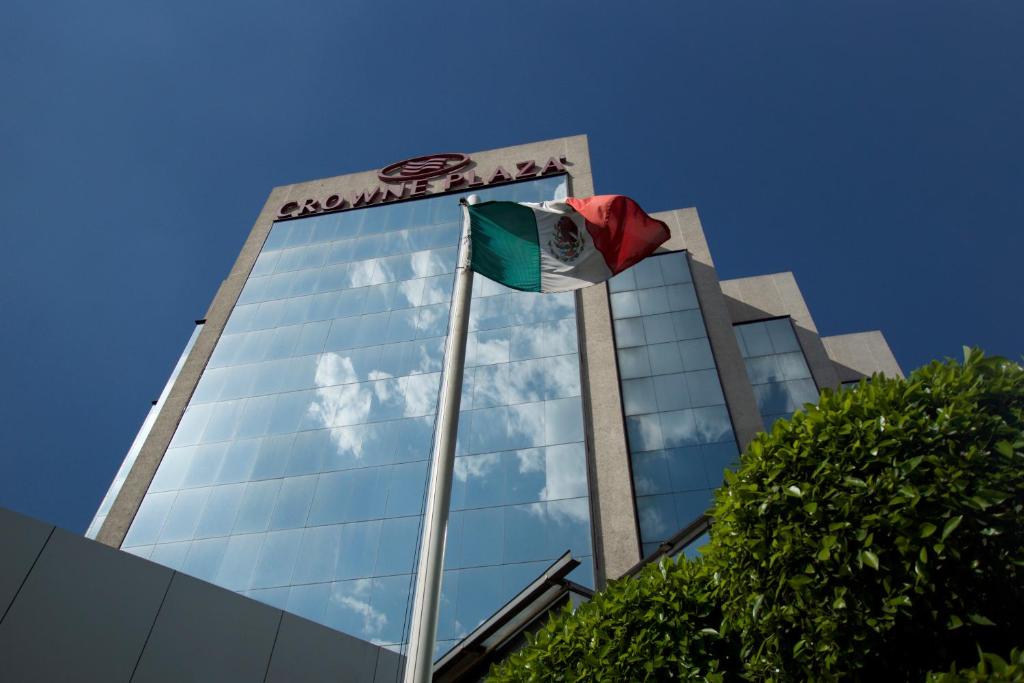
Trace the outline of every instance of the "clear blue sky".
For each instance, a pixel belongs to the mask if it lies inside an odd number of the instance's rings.
[[[373,168],[410,156],[438,151],[472,151],[579,133],[589,134],[597,192],[630,194],[650,211],[697,206],[720,273],[725,278],[794,270],[823,334],[882,328],[905,370],[959,352],[965,342],[1018,359],[1024,347],[1021,309],[1024,209],[1024,3],[946,0],[573,2],[129,2],[7,1],[0,33],[0,151],[2,363],[0,451],[0,505],[83,531],[186,340],[229,269],[271,186]]]

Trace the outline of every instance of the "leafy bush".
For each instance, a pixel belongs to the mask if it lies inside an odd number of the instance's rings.
[[[1024,683],[1024,650],[1014,649],[1010,654],[1009,663],[996,655],[985,653],[981,654],[980,661],[974,669],[957,671],[956,666],[952,667],[948,673],[933,673],[928,676],[927,683]]]
[[[664,562],[647,567],[633,579],[611,583],[608,588],[572,612],[568,606],[530,639],[532,643],[492,669],[488,680],[502,683],[518,681],[648,681],[705,679],[720,682],[720,671],[738,668],[735,644],[723,639],[716,631],[722,618],[711,597],[712,578],[703,562]]]
[[[1024,371],[1018,365],[971,350],[963,363],[933,363],[903,380],[876,377],[847,392],[824,392],[819,403],[755,439],[716,496],[713,532],[703,560],[670,562],[646,568],[637,578],[614,582],[590,603],[552,618],[525,648],[491,671],[492,681],[588,680],[627,681],[679,679],[734,680],[925,680],[926,674],[955,662],[950,674],[932,674],[936,681],[1020,681],[1021,655],[1000,671],[990,654],[976,670],[957,673],[955,666],[971,666],[979,652],[1008,652],[1024,628]]]
[[[915,680],[950,661],[975,662],[977,649],[1007,652],[1024,628],[1024,372],[1018,365],[967,350],[964,363],[932,363],[905,380],[875,378],[847,392],[824,392],[819,403],[758,437],[745,452],[740,468],[716,494],[715,524],[709,558],[718,574],[725,629],[739,632],[747,671],[753,678],[767,680],[832,680],[846,677]]]

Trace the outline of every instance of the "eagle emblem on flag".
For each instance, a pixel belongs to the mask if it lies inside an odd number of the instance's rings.
[[[584,244],[584,238],[579,229],[578,225],[568,216],[562,216],[555,225],[552,236],[548,242],[549,250],[555,258],[564,263],[571,264],[579,257],[583,250]]]

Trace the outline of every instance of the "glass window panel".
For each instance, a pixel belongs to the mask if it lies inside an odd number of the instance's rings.
[[[631,453],[643,451],[662,449],[663,443],[660,421],[657,414],[631,416],[626,419],[627,433]]]
[[[381,541],[381,520],[343,525],[340,542],[338,562],[335,573],[335,579],[347,579],[372,576]]]
[[[693,409],[693,415],[700,443],[715,443],[734,439],[728,412],[724,405]]]
[[[770,355],[746,359],[746,367],[748,376],[752,384],[763,384],[771,382],[777,382],[783,380],[783,376],[779,367],[777,356]]]
[[[254,466],[250,476],[251,480],[271,479],[283,476],[295,436],[294,434],[283,434],[285,435],[266,437],[260,441]]]
[[[776,356],[780,372],[777,379],[782,380],[807,379],[811,379],[811,374],[803,355],[800,351],[796,353],[784,353]],[[748,362],[748,371],[751,365],[756,359],[750,359]]]
[[[675,311],[695,309],[699,308],[699,305],[693,284],[687,284],[671,285],[665,288],[669,304],[670,310]]]
[[[674,483],[669,476],[669,467],[665,452],[660,450],[633,454],[631,460],[635,493],[639,496],[672,492]],[[697,459],[696,463],[703,477],[702,463]]]
[[[421,296],[420,305],[425,305],[450,302],[452,294],[454,282],[453,276],[446,274],[423,279],[423,291]]]
[[[234,433],[244,406],[244,401],[228,401],[211,404],[210,416],[203,434],[201,441],[206,442],[223,441],[232,437]]]
[[[700,491],[691,491],[675,493],[674,496],[676,509],[677,519],[682,520],[693,520],[705,513],[713,502],[713,494],[711,491],[704,490]]]
[[[333,449],[330,430],[315,430],[297,433],[285,470],[285,476],[292,476],[321,472],[325,455]]]
[[[218,575],[223,558],[228,545],[229,538],[212,538],[205,540],[198,540],[192,542],[183,570],[187,574],[208,582],[214,581]]]
[[[242,592],[241,594],[258,601],[281,610],[285,608],[290,590],[290,586],[281,586],[281,587],[265,589],[258,589]]]
[[[215,583],[228,589],[237,591],[246,590],[251,587],[251,581],[259,551],[265,534],[244,534],[230,537],[216,576]]]
[[[476,508],[502,504],[507,502],[504,461],[509,454],[487,453],[456,458],[454,478],[461,483],[461,504],[454,507]]]
[[[546,516],[547,538],[546,537],[547,555],[546,560],[555,559],[570,550],[575,556],[583,556],[592,554],[589,527],[589,506],[585,498],[575,498],[544,503]]]
[[[624,410],[626,415],[636,415],[657,412],[658,406],[653,387],[653,383],[651,377],[631,380],[623,380],[621,384]]]
[[[235,439],[245,439],[264,435],[277,397],[272,395],[252,398],[245,401],[245,407],[235,433]]]
[[[385,576],[399,574],[408,574],[414,571],[414,556],[420,533],[420,517],[413,516],[382,520],[381,526],[381,535],[382,541],[379,548],[375,568],[373,574],[377,576]]]
[[[525,505],[504,507],[504,544],[502,558],[505,563],[530,561],[547,559],[550,554],[548,539],[550,526],[546,510],[547,503],[535,503]],[[494,563],[492,558],[488,563]]]
[[[342,525],[308,527],[302,530],[302,537],[297,554],[292,581],[297,584],[330,581],[334,579],[339,555],[341,551]]]
[[[651,374],[658,375],[681,372],[684,368],[679,343],[675,342],[667,342],[669,343],[653,344],[645,348],[650,355]]]
[[[212,405],[196,405],[187,407],[169,447],[192,445],[198,443],[212,411]]]
[[[577,352],[576,324],[575,317],[561,320],[526,326],[519,326],[511,328],[510,355],[510,360],[518,360],[569,354]]]
[[[499,566],[465,569],[459,572],[459,592],[456,608],[456,621],[467,634],[487,618],[504,603],[502,583],[503,568]]]
[[[812,379],[803,379],[784,382],[791,397],[791,402],[794,410],[802,409],[803,405],[807,403],[816,403],[819,397],[818,391]]]
[[[660,413],[660,421],[664,448],[672,448],[693,445],[701,442],[697,427],[693,410],[683,410],[679,411]]]
[[[274,271],[277,261],[280,257],[281,252],[265,252],[260,254],[256,261],[250,274],[250,277],[255,277],[265,275]]]
[[[636,278],[636,286],[637,290],[660,286],[666,284],[662,272],[659,260],[649,258],[641,261],[632,267]]]
[[[633,269],[629,269],[619,273],[609,280],[608,286],[610,292],[614,293],[636,289],[636,281]]]
[[[744,357],[750,357],[768,355],[773,354],[773,349],[771,341],[766,328],[763,324],[750,324],[748,325],[741,325],[736,327],[741,341],[741,347]]]
[[[739,453],[736,444],[732,441],[725,441],[718,443],[701,446],[701,453],[710,489],[721,486],[725,470],[735,468],[739,461]]]
[[[154,546],[147,559],[175,570],[180,570],[183,566],[190,546],[190,542],[179,542],[177,543],[166,543]]]
[[[281,484],[281,480],[268,480],[248,483],[242,498],[232,531],[237,534],[265,531],[268,526],[270,516]]]
[[[678,311],[671,314],[673,323],[675,330],[675,338],[683,340],[706,337],[706,332],[700,310],[696,310]]]
[[[251,587],[255,589],[289,585],[303,531],[299,529],[292,529],[267,533],[261,547],[259,555],[252,578]]]
[[[285,310],[286,300],[279,300],[261,303],[258,306],[257,312],[252,318],[250,329],[255,330],[269,329],[277,326]]]
[[[654,344],[671,341],[677,339],[676,333],[673,323],[673,314],[660,314],[662,315],[645,316],[640,319],[642,321],[645,341],[649,344]]]
[[[219,484],[249,481],[260,443],[259,439],[252,440],[237,440],[230,443],[226,452],[220,469],[215,482]]]
[[[210,491],[208,488],[185,490],[179,492],[168,514],[159,536],[159,542],[164,543],[188,540],[192,539],[201,513]]]
[[[283,480],[274,511],[271,517],[269,526],[271,530],[298,528],[305,525],[318,477],[312,474],[312,476],[292,477]]]
[[[665,495],[638,496],[636,501],[641,535],[645,542],[657,542],[666,540],[682,528],[677,516],[673,493]]]
[[[339,471],[321,475],[309,517],[309,524],[323,524],[381,518],[383,514],[386,501],[386,496],[380,481],[380,467],[367,469]]]
[[[769,383],[771,384],[755,385],[753,388],[760,412],[763,416],[773,414],[784,414],[789,412],[793,409],[788,392],[785,389],[783,383]]]
[[[327,583],[305,585],[294,585],[290,588],[287,603],[287,611],[320,623],[324,623],[323,618],[331,593],[331,584]]]
[[[664,452],[670,476],[671,487],[666,491],[652,491],[652,493],[660,493],[675,491],[702,490],[719,485],[709,481],[706,471],[703,447],[689,447],[668,449]],[[722,473],[718,472],[719,481]]]
[[[774,353],[778,354],[796,352],[800,352],[801,348],[799,344],[790,317],[766,321],[764,324],[765,329],[770,337]]]
[[[194,538],[205,538],[219,536],[225,536],[231,532],[246,485],[242,483],[213,487],[210,492],[194,533]]]
[[[686,374],[679,373],[668,375],[660,375],[653,378],[653,392],[656,397],[657,410],[664,411],[680,410],[691,407],[690,393],[688,389],[689,380],[694,373]]]
[[[462,567],[470,567],[494,564],[503,558],[503,544],[505,521],[504,507],[489,507],[464,511],[462,518]]]
[[[657,288],[639,290],[635,293],[639,301],[640,312],[644,315],[650,315],[666,313],[671,310],[669,302],[668,294],[665,287],[655,287]]]
[[[674,284],[687,283],[691,281],[691,276],[686,252],[674,252],[656,259],[661,268],[665,284],[669,285]]]
[[[587,481],[585,449],[583,443],[567,444],[550,446],[545,449],[545,484],[543,490],[539,492],[540,499],[552,500],[587,496]],[[520,459],[516,470],[522,472],[528,465]]]
[[[425,306],[414,309],[416,313],[416,339],[423,339],[443,336],[447,334],[448,322],[448,307],[445,303],[441,305]]]
[[[629,379],[648,376],[652,373],[652,366],[649,358],[648,351],[649,347],[634,347],[632,348],[619,349],[618,353],[619,369],[619,374],[622,379]]]
[[[294,352],[297,356],[301,355],[316,354],[323,351],[330,328],[330,321],[319,321],[304,324],[301,328]]]
[[[173,492],[147,494],[143,500],[124,541],[123,546],[128,547],[155,543],[158,537],[168,512],[178,492]]]
[[[196,447],[185,447],[168,449],[149,487],[149,492],[159,492],[179,489],[183,479],[190,466]]]
[[[636,291],[627,291],[614,293],[610,295],[611,306],[613,317],[617,319],[639,316],[641,311],[639,302]]]
[[[470,333],[467,346],[467,365],[468,367],[510,362],[510,340],[511,328],[504,328],[500,329]]]
[[[371,611],[372,619],[372,627],[365,630],[376,642],[387,643],[398,643],[403,639],[406,611],[412,586],[412,577],[408,575],[378,578],[373,579]]]
[[[716,369],[685,373],[686,382],[693,407],[725,404],[725,403]]]
[[[406,515],[417,515],[422,512],[424,493],[426,489],[427,462],[422,461],[395,465],[389,468],[381,475],[387,477],[387,500],[385,514],[390,517],[394,517]]]
[[[504,449],[530,448],[551,443],[562,443],[571,441],[582,440],[581,414],[574,415],[573,410],[580,414],[579,399],[565,399],[508,406],[508,442]],[[552,419],[556,421],[551,424],[546,424]],[[580,438],[575,438],[578,432]]]

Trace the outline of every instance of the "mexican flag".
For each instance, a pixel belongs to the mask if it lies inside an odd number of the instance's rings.
[[[665,223],[650,217],[632,200],[619,194],[536,203],[490,201],[466,206],[472,241],[471,265],[472,270],[511,288],[524,291],[556,292],[576,289],[604,281],[653,253],[671,235]]]

